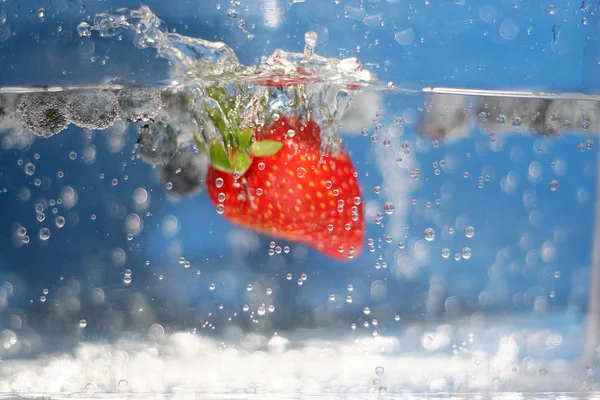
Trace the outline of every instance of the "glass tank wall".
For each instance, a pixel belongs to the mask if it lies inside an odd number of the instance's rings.
[[[600,129],[600,11],[595,1],[276,0],[186,1],[32,1],[0,0],[0,394],[95,397],[113,393],[242,397],[287,396],[376,397],[518,393],[524,398],[539,392],[590,394],[596,390],[600,318],[600,254],[594,245],[599,239],[597,134]]]

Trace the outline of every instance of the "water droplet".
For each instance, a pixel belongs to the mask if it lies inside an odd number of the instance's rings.
[[[433,228],[426,228],[424,231],[424,239],[430,242],[434,240],[435,238],[435,232]]]
[[[557,191],[559,184],[557,180],[551,180],[548,185],[551,191]]]
[[[45,241],[49,239],[51,235],[51,233],[49,229],[47,228],[42,228],[39,232],[39,236],[41,240]]]

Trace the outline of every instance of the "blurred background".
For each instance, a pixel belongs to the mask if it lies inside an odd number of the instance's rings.
[[[278,49],[302,52],[306,31],[318,32],[316,53],[331,58],[355,57],[380,80],[381,88],[359,94],[341,132],[357,169],[365,207],[368,243],[363,254],[350,262],[333,261],[304,246],[259,235],[231,224],[217,213],[203,190],[181,198],[168,191],[158,169],[139,160],[134,149],[140,123],[118,121],[105,130],[90,131],[73,126],[46,140],[14,127],[0,133],[0,355],[0,391],[76,392],[155,391],[351,393],[419,391],[444,392],[530,390],[589,391],[595,389],[595,353],[581,364],[590,286],[597,179],[597,138],[600,106],[591,98],[573,94],[562,100],[425,93],[421,89],[435,87],[597,95],[600,88],[600,28],[597,1],[529,1],[284,0],[181,1],[145,2],[172,32],[231,45],[242,64],[255,65]],[[171,78],[170,65],[153,50],[136,48],[130,31],[111,38],[78,36],[79,22],[93,22],[95,14],[140,6],[139,2],[66,0],[40,1],[0,0],[0,87],[97,85],[116,80],[133,85],[147,85]],[[199,379],[190,369],[206,373]]]

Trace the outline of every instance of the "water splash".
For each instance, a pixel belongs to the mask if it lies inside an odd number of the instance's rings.
[[[206,93],[206,88],[216,85],[224,86],[229,97],[236,100],[237,112],[241,114],[242,127],[260,126],[272,115],[294,115],[302,119],[312,119],[321,125],[323,142],[322,150],[337,154],[340,148],[339,134],[342,127],[342,118],[349,108],[355,92],[362,87],[375,84],[373,73],[363,69],[359,60],[355,58],[338,59],[322,57],[316,54],[317,33],[308,31],[305,35],[305,45],[303,53],[289,52],[279,49],[256,66],[241,65],[233,50],[224,43],[189,37],[175,33],[169,33],[164,23],[146,5],[136,10],[121,9],[115,14],[96,14],[92,24],[83,21],[78,27],[79,36],[86,37],[97,31],[101,37],[115,37],[126,31],[135,32],[133,43],[137,48],[154,48],[160,57],[167,59],[171,64],[174,81],[192,89],[191,109],[196,120],[203,129],[203,139],[208,140],[218,138],[215,128],[205,116],[206,108],[212,109],[219,106]]]

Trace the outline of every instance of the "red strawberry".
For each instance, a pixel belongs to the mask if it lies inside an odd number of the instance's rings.
[[[283,147],[273,155],[261,157],[255,154],[248,169],[236,180],[233,175],[210,165],[207,176],[208,194],[219,211],[230,221],[261,233],[289,240],[305,243],[334,258],[351,258],[361,252],[364,240],[364,219],[360,191],[352,161],[343,148],[337,156],[321,155],[320,127],[315,121],[301,122],[294,118],[282,117],[268,128],[256,134],[257,143],[268,141],[282,143]]]

